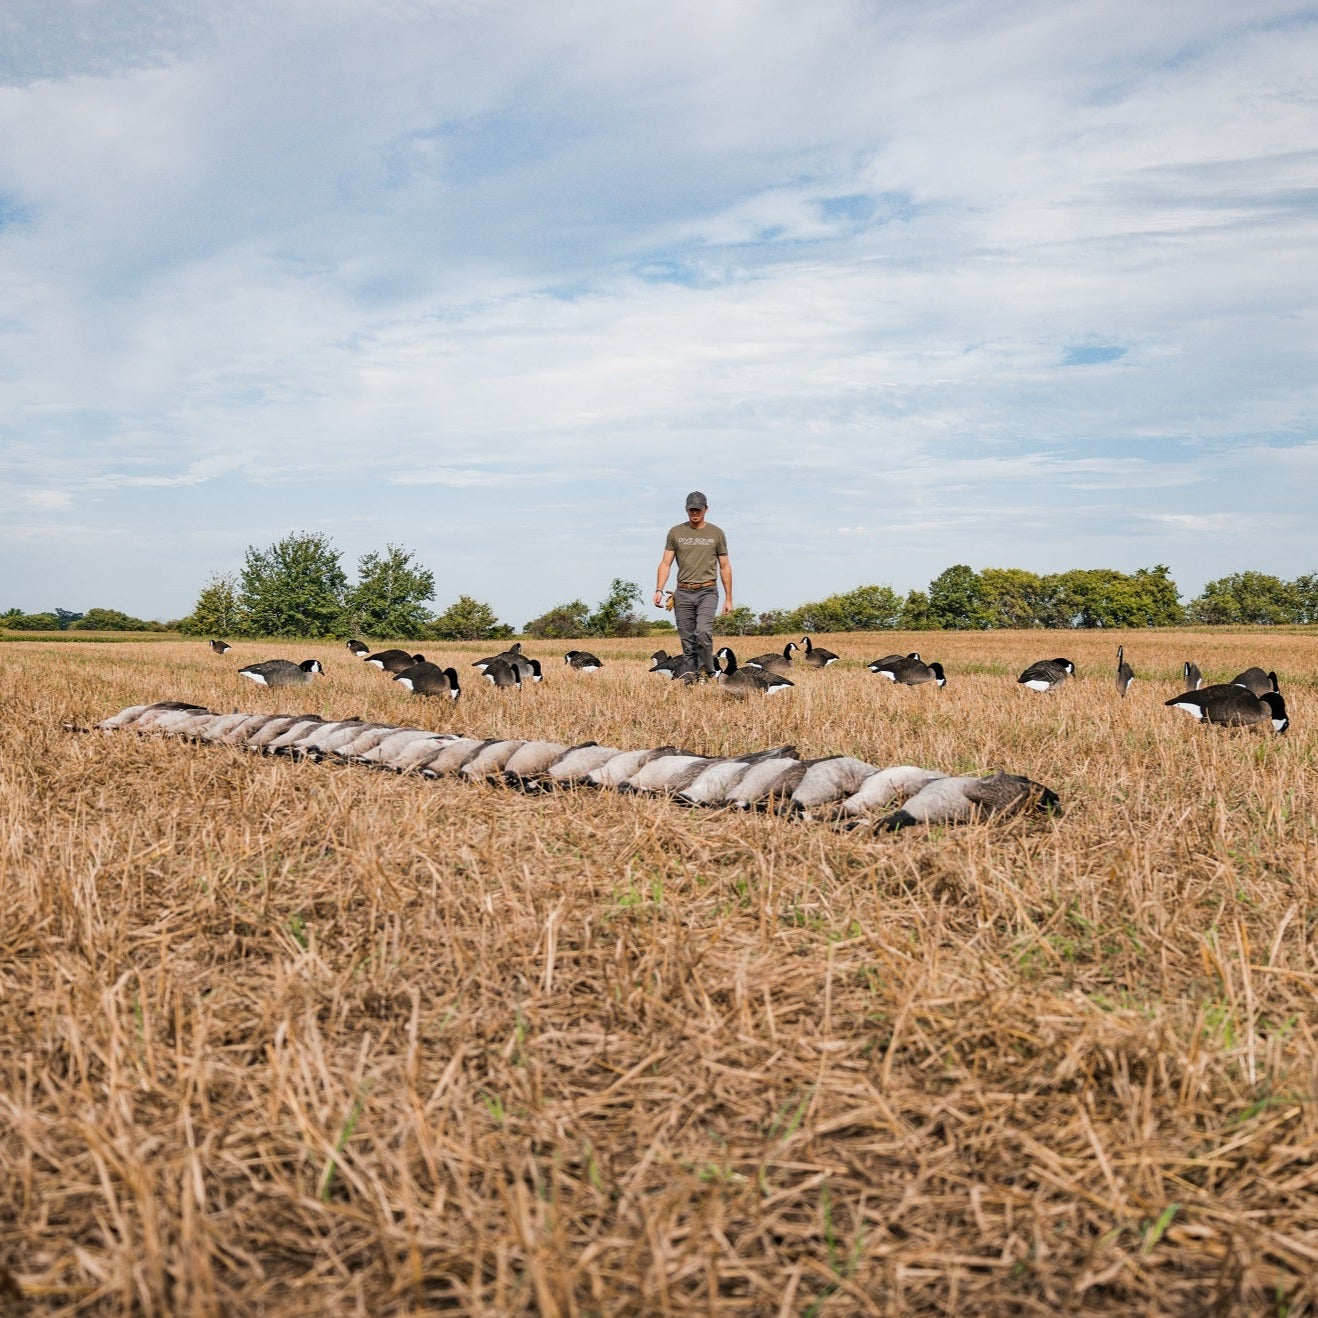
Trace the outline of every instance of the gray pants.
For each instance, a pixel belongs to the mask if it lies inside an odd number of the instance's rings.
[[[714,619],[718,601],[718,591],[715,585],[697,590],[690,590],[679,587],[675,592],[674,619],[683,650],[683,671],[712,673],[716,671],[712,648]]]

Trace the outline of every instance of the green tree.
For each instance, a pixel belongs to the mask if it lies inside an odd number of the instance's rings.
[[[4,626],[8,629],[18,631],[52,631],[61,629],[59,619],[55,613],[47,612],[28,614],[15,612],[5,615]]]
[[[934,625],[931,620],[929,596],[925,591],[910,590],[903,603],[901,627],[907,630],[930,630]]]
[[[113,609],[91,608],[70,626],[70,630],[103,631],[161,631],[166,629],[159,622],[143,620]]]
[[[748,606],[736,606],[731,612],[725,615],[720,615],[716,622],[717,629],[724,635],[746,636],[755,632],[757,625],[755,615]]]
[[[425,635],[429,616],[425,606],[434,596],[434,576],[431,571],[413,563],[413,553],[390,544],[385,554],[367,553],[358,562],[358,582],[348,590],[345,601],[346,630],[371,636],[401,638],[419,638]]]
[[[978,575],[980,601],[990,627],[1012,629],[1039,627],[1043,625],[1042,619],[1044,598],[1043,581],[1037,574],[1018,568],[985,568]]]
[[[1192,601],[1188,611],[1191,622],[1210,625],[1236,624],[1241,625],[1273,625],[1297,622],[1301,616],[1303,607],[1301,594],[1294,585],[1272,575],[1254,571],[1245,571],[1206,583],[1202,593]]]
[[[609,592],[587,619],[587,635],[609,637],[643,636],[648,634],[649,626],[648,620],[635,612],[642,599],[640,585],[616,577],[610,584]]]
[[[524,631],[528,636],[544,639],[577,639],[590,635],[588,626],[589,608],[583,601],[578,599],[566,604],[557,605],[525,624]]]
[[[1309,573],[1299,577],[1290,584],[1295,594],[1297,609],[1296,622],[1308,624],[1318,623],[1318,573]]]
[[[463,594],[430,624],[428,630],[436,639],[455,640],[479,640],[504,638],[513,635],[512,627],[500,623],[490,605]]]
[[[191,613],[181,621],[180,628],[186,635],[207,635],[217,638],[246,635],[248,631],[247,618],[243,607],[238,578],[235,574],[217,574],[208,579],[199,596]]]
[[[991,625],[990,615],[984,600],[978,573],[967,565],[959,564],[946,569],[930,583],[928,594],[930,622],[933,626],[946,629],[973,630],[983,629]]]
[[[54,611],[59,623],[60,630],[67,630],[71,625],[84,617],[82,613],[68,610],[61,608],[56,608]]]
[[[249,634],[274,637],[315,637],[336,635],[342,626],[347,580],[340,563],[341,556],[323,533],[292,533],[263,552],[249,546],[242,575],[242,605]]]

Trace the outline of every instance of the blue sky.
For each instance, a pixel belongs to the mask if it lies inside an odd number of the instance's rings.
[[[160,619],[187,613],[206,579],[295,530],[326,531],[352,570],[361,554],[399,543],[437,573],[437,607],[473,593],[515,625],[574,596],[595,603],[616,575],[650,588],[665,533],[696,486],[729,536],[738,602],[765,610],[870,582],[919,588],[950,563],[1050,570],[1168,564],[1187,597],[1210,578],[1250,567],[1288,577],[1318,569],[1318,7],[1293,4],[830,0],[813,3],[482,3],[391,0],[8,0],[0,14],[0,608],[113,607]]]

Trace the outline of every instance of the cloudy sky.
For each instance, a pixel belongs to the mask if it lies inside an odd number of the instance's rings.
[[[473,593],[515,625],[573,596],[596,602],[616,575],[650,588],[665,533],[696,486],[729,536],[739,602],[765,610],[874,581],[907,591],[954,563],[1048,570],[1169,564],[1187,599],[1209,578],[1249,567],[1290,577],[1318,566],[1318,6],[1268,1],[699,0],[640,5],[607,0],[6,0],[0,11],[0,608],[111,607],[162,620],[187,613],[206,579],[295,530],[327,532],[351,572],[361,554],[398,543],[437,573],[437,607]]]

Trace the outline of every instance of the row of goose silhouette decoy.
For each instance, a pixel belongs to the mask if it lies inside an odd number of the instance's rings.
[[[1206,723],[1228,726],[1271,726],[1277,733],[1286,731],[1290,723],[1276,673],[1252,665],[1225,683],[1205,684],[1199,667],[1187,659],[1181,671],[1186,690],[1164,703]],[[836,653],[814,645],[807,634],[800,642],[790,641],[782,649],[739,661],[731,646],[721,647],[716,655],[716,681],[729,695],[779,695],[795,685],[787,673],[824,668],[838,661]],[[367,664],[383,670],[416,696],[459,698],[461,690],[457,669],[432,664],[421,654],[394,648],[372,653],[364,643],[350,639],[346,648]],[[519,641],[499,653],[474,661],[472,666],[498,690],[543,681],[542,662],[523,653]],[[946,685],[947,677],[941,662],[924,660],[918,652],[886,655],[867,664],[868,670],[898,686]],[[324,670],[319,660],[274,659],[241,667],[239,674],[259,685],[275,687],[305,685]],[[1019,676],[1016,683],[1036,692],[1053,691],[1075,675],[1075,663],[1064,656],[1032,662]],[[656,650],[649,673],[690,682],[697,676],[686,671],[684,657]],[[1115,687],[1124,699],[1136,677],[1121,644],[1118,648]],[[578,672],[596,672],[603,662],[588,651],[567,650],[563,663]],[[225,641],[211,640],[210,648],[221,655],[231,648]]]

